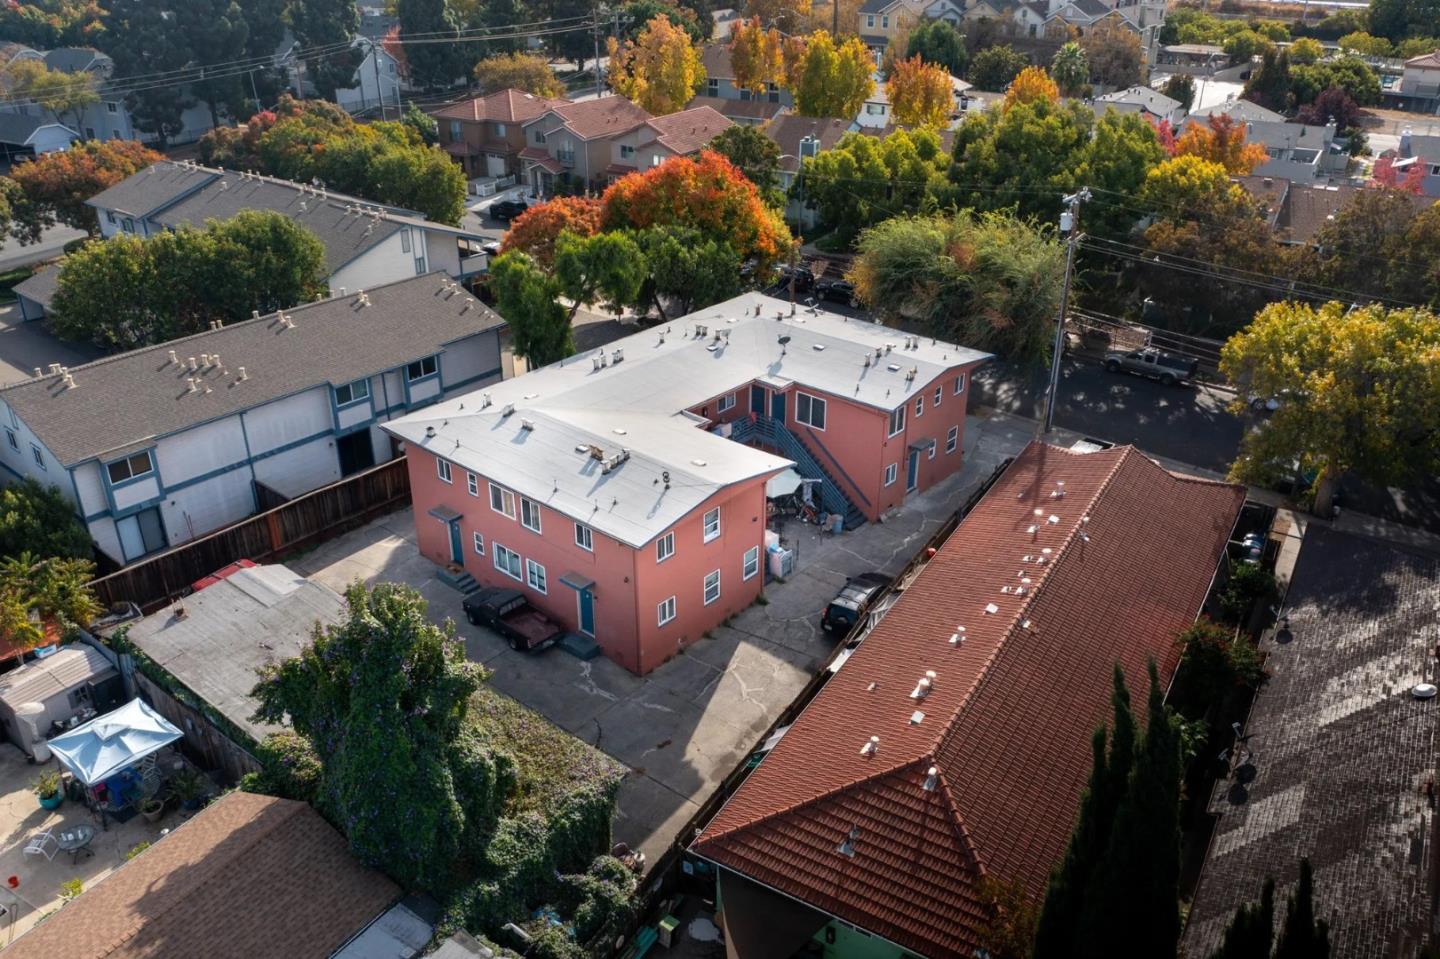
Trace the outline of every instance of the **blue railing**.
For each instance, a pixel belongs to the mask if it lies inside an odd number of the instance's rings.
[[[848,530],[865,523],[865,516],[840,489],[835,479],[800,440],[776,419],[764,416],[734,420],[731,439],[743,443],[758,441],[772,447],[796,463],[802,478],[819,479],[820,505],[825,512],[844,516],[844,525]]]

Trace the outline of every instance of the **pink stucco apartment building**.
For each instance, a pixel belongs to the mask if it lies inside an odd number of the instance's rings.
[[[765,580],[766,483],[792,466],[804,478],[817,479],[821,509],[842,516],[848,528],[876,519],[960,468],[970,375],[987,354],[751,293],[398,420],[384,427],[406,445],[420,552],[437,563],[462,567],[479,583],[520,588],[535,605],[573,631],[592,637],[606,655],[637,674],[645,674],[757,599]]]

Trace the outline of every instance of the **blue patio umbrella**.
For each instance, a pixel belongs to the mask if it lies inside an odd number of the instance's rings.
[[[112,711],[48,741],[48,746],[62,764],[78,779],[88,787],[101,782],[182,737],[181,731],[138,698]]]

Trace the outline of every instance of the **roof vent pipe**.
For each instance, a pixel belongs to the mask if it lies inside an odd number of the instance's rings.
[[[178,365],[179,363],[176,351],[172,349],[168,351],[169,363]]]
[[[190,371],[196,371],[198,368],[196,357],[190,356],[188,360],[187,364]]]
[[[880,739],[878,736],[871,736],[867,742],[861,747],[860,754],[863,756],[873,756],[877,752]]]
[[[76,387],[76,382],[72,374],[71,375],[68,371],[63,374],[62,382],[66,389],[72,389]]]
[[[44,376],[44,371],[42,367],[35,367],[33,371],[33,375],[37,378]]]
[[[245,381],[248,377],[245,366],[240,366],[238,369],[238,381]]]
[[[938,782],[938,767],[934,766],[929,766],[926,776],[922,784],[922,789],[928,792],[933,792],[937,788]]]

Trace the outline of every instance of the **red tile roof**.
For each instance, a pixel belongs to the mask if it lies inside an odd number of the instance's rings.
[[[695,842],[693,852],[932,959],[971,957],[985,912],[976,884],[985,874],[1020,883],[1037,900],[1064,851],[1090,764],[1090,731],[1108,717],[1113,664],[1119,660],[1141,702],[1148,660],[1153,656],[1166,683],[1179,662],[1174,636],[1196,618],[1245,496],[1238,486],[1172,475],[1130,447],[1083,454],[1032,443],[1006,472]],[[919,700],[911,694],[928,669],[937,673],[931,693]],[[860,749],[873,734],[881,739],[875,755],[863,756]],[[854,829],[853,857],[837,848]],[[934,790],[923,788],[930,766],[938,768]],[[959,646],[948,640],[963,625]]]
[[[647,125],[655,131],[658,142],[677,155],[684,156],[698,151],[723,130],[733,125],[732,121],[710,106],[702,105],[668,115],[651,119]]]
[[[305,803],[234,791],[214,803],[18,939],[4,951],[8,959],[137,959],[163,956],[229,959],[283,955],[290,959],[325,959],[397,899],[400,892],[392,881],[362,865],[348,853],[344,838]]]
[[[551,111],[561,118],[566,129],[582,140],[589,140],[604,136],[611,136],[630,131],[650,120],[651,114],[622,96],[608,96],[601,98],[572,103],[562,102],[551,107]]]
[[[511,88],[484,96],[452,104],[435,112],[434,116],[443,119],[454,119],[473,122],[487,121],[524,123],[537,117],[553,107],[569,103],[567,99],[555,99],[540,97]]]
[[[563,172],[564,168],[557,159],[551,157],[545,149],[537,147],[527,147],[521,151],[520,156],[522,160],[536,163],[549,172],[556,174]]]

